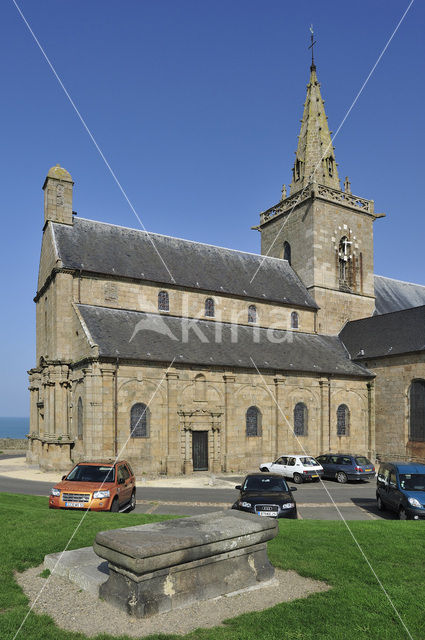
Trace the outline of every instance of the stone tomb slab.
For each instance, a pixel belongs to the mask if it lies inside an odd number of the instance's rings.
[[[165,612],[260,584],[273,578],[274,569],[267,557],[266,542],[277,535],[278,527],[276,520],[234,510],[226,510],[203,515],[97,533],[93,548],[97,555],[108,561],[109,578],[99,586],[99,595],[113,605],[133,616],[141,618]]]

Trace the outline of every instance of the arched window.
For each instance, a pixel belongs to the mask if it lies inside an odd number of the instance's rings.
[[[351,259],[351,243],[347,237],[348,236],[343,236],[340,241],[339,246],[338,256],[339,264],[339,277],[340,283],[349,284],[349,263]]]
[[[205,316],[210,317],[214,317],[215,313],[214,306],[214,300],[211,298],[207,298],[205,301]]]
[[[333,159],[332,157],[328,157],[326,161],[327,165],[327,168],[329,177],[332,177],[333,175]]]
[[[204,375],[200,374],[195,377],[195,401],[205,401],[206,399],[206,379]]]
[[[342,404],[338,406],[337,413],[337,436],[348,436],[349,432],[349,423],[350,413],[348,408],[346,404]]]
[[[158,310],[161,311],[169,311],[169,295],[167,291],[160,291],[158,294]]]
[[[307,406],[303,403],[296,403],[294,410],[294,434],[297,436],[307,436],[308,418]]]
[[[410,393],[410,413],[409,436],[409,440],[423,442],[425,441],[425,380],[415,380],[411,382]]]
[[[256,306],[254,305],[249,305],[248,310],[248,323],[256,323],[257,321],[257,313]]]
[[[288,261],[288,262],[291,266],[291,248],[290,244],[286,241],[284,243],[283,258]]]
[[[246,436],[261,436],[261,413],[259,409],[255,406],[248,407],[246,414]]]
[[[149,409],[146,404],[142,403],[137,403],[132,406],[131,410],[130,423],[130,438],[138,438],[149,437],[150,419],[150,413]]]
[[[79,439],[83,439],[83,430],[84,426],[83,421],[84,416],[83,415],[83,405],[82,398],[80,397],[78,398],[77,407],[77,435]]]
[[[293,311],[291,314],[291,328],[294,329],[298,329],[299,327],[299,316],[297,312]]]

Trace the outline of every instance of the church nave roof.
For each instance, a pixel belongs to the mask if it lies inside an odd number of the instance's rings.
[[[337,336],[328,336],[262,328],[244,325],[237,325],[200,319],[192,319],[78,304],[78,309],[93,341],[98,347],[100,357],[167,363],[201,365],[255,369],[265,369],[356,377],[372,378],[373,374],[362,366],[351,361],[344,346]]]
[[[316,309],[317,305],[287,261],[280,259],[215,246],[79,218],[75,218],[73,225],[52,223],[58,254],[64,267],[89,272],[158,283],[239,296],[246,298]]]

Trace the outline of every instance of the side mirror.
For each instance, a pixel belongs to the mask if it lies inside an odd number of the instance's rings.
[[[63,476],[62,477],[62,481],[66,479],[67,476],[65,475]]]
[[[297,488],[295,487],[291,487],[289,488],[291,492],[297,491]]]
[[[241,490],[242,486],[241,488],[241,485],[236,485],[235,488],[237,490]]]
[[[124,484],[125,481],[123,477],[122,477],[118,479],[118,484]]]

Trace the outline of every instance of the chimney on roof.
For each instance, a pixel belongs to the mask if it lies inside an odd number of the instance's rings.
[[[68,171],[58,164],[49,170],[43,185],[44,195],[44,221],[45,225],[49,221],[70,225],[73,224],[72,206],[73,186],[73,182],[71,176]]]

